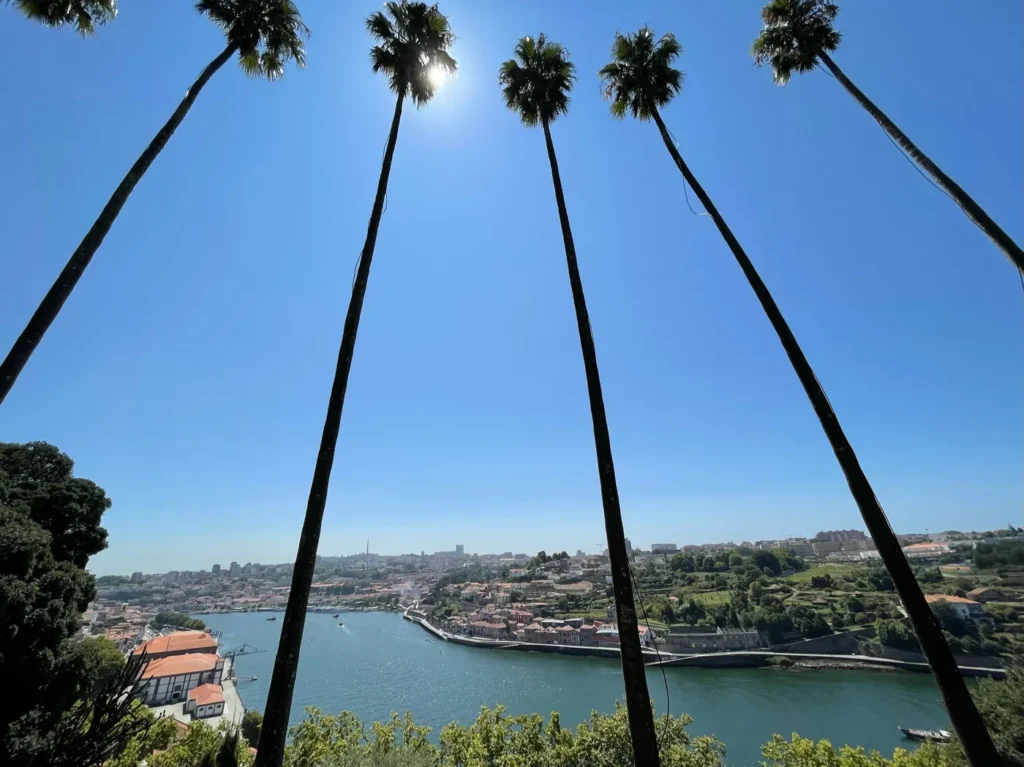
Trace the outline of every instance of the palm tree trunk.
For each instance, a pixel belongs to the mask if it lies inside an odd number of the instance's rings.
[[[855,99],[882,127],[893,140],[961,207],[964,212],[981,230],[987,234],[1008,257],[1018,270],[1024,270],[1024,252],[959,185],[950,178],[900,130],[869,98],[852,83],[826,52],[819,52],[819,58],[836,78]]]
[[[974,767],[998,764],[992,741],[968,691],[936,617],[929,607],[898,541],[819,382],[777,305],[746,254],[706,193],[690,171],[670,138],[668,131],[658,112],[654,109],[653,117],[669,152],[683,176],[716,224],[767,315],[807,395],[837,458],[859,509],[910,619],[943,697],[952,722]]]
[[[609,434],[594,342],[554,148],[548,124],[544,122],[543,127],[553,181],[586,375],[592,417],[606,531],[608,542],[627,707],[636,767],[656,767],[660,765],[652,708],[646,678],[628,559]]]
[[[306,614],[323,518],[352,359],[391,167],[398,136],[405,93],[398,96],[375,198],[345,321],[334,378],[294,566],[290,592],[282,627],[262,725],[259,748],[254,767],[279,767],[282,763]]]
[[[124,177],[94,223],[45,296],[0,366],[0,403],[1,405],[37,346],[67,300],[137,184],[182,122],[202,89],[210,79],[233,55],[236,49],[232,44],[210,62],[195,81],[177,108]]]

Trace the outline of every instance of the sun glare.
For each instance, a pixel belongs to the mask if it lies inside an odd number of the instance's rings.
[[[436,89],[440,88],[448,79],[446,71],[440,66],[435,64],[429,67],[427,71],[427,76],[431,85]]]

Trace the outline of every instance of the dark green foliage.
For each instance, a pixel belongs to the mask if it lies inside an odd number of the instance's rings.
[[[568,54],[560,44],[549,42],[543,33],[536,40],[530,37],[520,38],[515,49],[515,58],[502,63],[499,74],[499,80],[507,107],[518,113],[522,122],[526,125],[548,124],[567,112],[570,99],[569,94],[575,81],[575,68],[568,58]]]
[[[283,76],[286,64],[291,60],[301,67],[305,65],[305,50],[303,40],[310,33],[292,0],[199,0],[195,5],[197,11],[206,16],[222,29],[229,45],[238,52],[240,68],[249,76],[276,80]]]
[[[753,44],[751,51],[757,66],[770,65],[773,71],[773,80],[780,85],[786,85],[793,73],[805,73],[811,71],[817,63],[819,53],[835,51],[841,40],[841,35],[832,25],[839,10],[838,6],[828,0],[771,0],[761,11],[763,29]]]
[[[447,73],[454,73],[458,66],[448,52],[455,40],[447,19],[438,9],[437,5],[429,6],[421,2],[386,2],[384,11],[373,12],[366,20],[366,26],[370,34],[377,42],[371,50],[372,71],[388,76],[391,90],[397,94],[407,96],[419,107],[425,105],[434,95],[437,86],[431,76],[432,68],[439,68]]]
[[[147,662],[144,656],[134,656],[126,663],[122,660],[120,667],[92,690],[88,692],[63,715],[55,728],[45,736],[46,748],[45,757],[39,757],[38,761],[52,767],[101,767],[127,750],[133,741],[146,740],[155,721],[150,711],[131,696],[123,693],[134,686],[145,669]],[[166,738],[156,740],[153,747],[166,747]]]
[[[0,475],[5,475],[0,504],[24,514],[49,533],[51,551],[56,561],[69,561],[84,569],[90,556],[106,548],[107,531],[99,525],[103,513],[110,507],[110,501],[102,489],[89,480],[72,476],[73,461],[55,447],[45,442],[24,443],[0,443]]]
[[[783,569],[776,554],[768,551],[756,551],[752,558],[753,562],[760,570],[765,571],[767,575],[778,575]]]
[[[973,689],[973,696],[981,714],[994,740],[1004,767],[1024,767],[1024,668],[1018,666],[1010,669],[1007,677],[1004,681],[983,680]]]
[[[683,49],[673,34],[665,34],[656,43],[652,31],[646,26],[634,34],[616,34],[612,49],[613,61],[599,71],[604,98],[611,101],[611,114],[621,119],[627,112],[641,121],[650,121],[654,110],[665,106],[682,89],[683,73],[672,65]]]
[[[877,620],[875,624],[877,641],[886,646],[908,650],[919,650],[918,642],[912,631],[900,620]]]
[[[79,566],[105,545],[106,533],[99,525],[100,517],[109,504],[102,490],[87,480],[71,477],[72,460],[47,443],[11,444],[1,443],[0,448],[0,676],[7,690],[18,690],[18,694],[0,696],[0,765],[28,763],[45,745],[62,715],[79,697],[95,691],[99,677],[108,676],[113,660],[102,645],[75,646],[67,642],[79,628],[79,617],[95,596],[94,578]]]
[[[821,589],[830,590],[835,588],[835,584],[830,574],[828,574],[821,576],[816,575],[811,577],[811,586],[816,589]]]
[[[13,0],[14,4],[26,17],[51,27],[58,28],[68,25],[73,25],[78,33],[84,36],[93,35],[97,26],[115,18],[117,14],[116,0]]]
[[[206,624],[201,619],[193,618],[183,613],[172,611],[162,611],[155,616],[150,623],[156,628],[170,627],[189,630],[202,630],[206,628]]]
[[[254,710],[247,710],[242,718],[241,727],[241,733],[249,745],[258,749],[259,740],[263,718],[261,712]]]
[[[1012,565],[1024,565],[1024,542],[1018,541],[1005,541],[994,544],[979,543],[973,553],[972,557],[975,567],[979,569],[990,569],[1001,566]]]
[[[113,642],[102,637],[90,637],[72,645],[70,649],[74,653],[79,656],[83,671],[92,682],[91,693],[98,694],[107,686],[109,682],[120,674],[125,664],[125,657]]]
[[[670,568],[676,571],[689,573],[695,571],[695,564],[694,559],[690,554],[676,553],[669,561]]]

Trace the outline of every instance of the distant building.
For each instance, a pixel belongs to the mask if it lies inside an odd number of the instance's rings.
[[[973,600],[983,603],[995,601],[1008,601],[1012,599],[1012,596],[996,588],[990,587],[980,587],[967,592],[967,597]]]
[[[816,533],[814,540],[816,542],[830,542],[841,543],[849,541],[856,541],[865,540],[867,536],[861,530],[848,530],[826,531]]]
[[[929,594],[925,596],[928,605],[934,608],[941,603],[948,603],[959,617],[965,620],[973,621],[983,616],[983,609],[980,603],[971,599],[948,595],[940,594]]]
[[[455,551],[456,556],[464,556],[464,544],[456,544]]]
[[[205,683],[188,691],[188,699],[185,705],[185,713],[190,713],[194,719],[201,719],[223,715],[224,701],[223,689],[220,684]]]
[[[131,574],[130,578],[130,582],[134,584],[140,584],[143,580],[143,572],[137,571]]]
[[[505,639],[509,638],[507,627],[505,623],[494,623],[487,621],[475,621],[469,624],[469,629],[470,635],[490,639]]]
[[[190,690],[205,684],[220,685],[223,673],[224,659],[215,654],[201,653],[191,653],[160,658],[148,664],[135,688],[135,692],[145,705],[158,706],[185,700]]]
[[[237,561],[231,561],[229,568],[229,575],[232,577],[236,577],[240,575],[241,567]]]
[[[632,552],[633,548],[630,539],[626,538],[625,541],[625,546],[627,553],[628,553]]]
[[[211,573],[214,575],[219,575],[221,571],[221,565],[219,564],[214,564],[211,569]]]
[[[908,559],[929,559],[936,558],[951,553],[950,545],[944,542],[933,542],[923,543],[924,542],[904,546],[903,550]]]
[[[673,543],[655,543],[651,545],[651,553],[674,553],[678,551],[678,546]]]
[[[841,546],[841,542],[826,540],[824,541],[816,541],[811,544],[812,549],[815,556],[822,556],[839,550]]]
[[[682,653],[731,651],[758,648],[763,644],[760,635],[756,630],[728,629],[706,626],[675,626],[665,637],[667,651]]]
[[[170,656],[197,653],[217,654],[217,641],[208,632],[191,630],[189,631],[177,631],[167,635],[159,636],[142,643],[135,648],[132,654],[139,655],[145,652],[150,660],[154,660]]]

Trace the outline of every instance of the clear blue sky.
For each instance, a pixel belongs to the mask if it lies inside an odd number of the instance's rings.
[[[710,219],[689,214],[678,175],[653,125],[610,120],[596,80],[616,30],[674,31],[684,44],[685,92],[663,112],[688,161],[755,261],[816,369],[897,531],[984,528],[1022,522],[1024,503],[1024,297],[1016,273],[988,239],[913,170],[839,84],[817,71],[780,90],[747,54],[759,26],[758,3],[477,2],[443,2],[456,34],[460,73],[426,109],[405,112],[359,335],[320,553],[431,551],[463,543],[468,551],[596,548],[603,531],[585,384],[542,132],[525,128],[503,107],[495,75],[519,36],[543,32],[568,47],[580,75],[569,114],[552,128],[598,348],[628,536],[637,544],[751,539],[863,526],[840,471],[775,335]],[[394,102],[384,80],[371,74],[363,18],[376,4],[304,1],[309,65],[274,84],[247,80],[233,64],[218,73],[134,194],[88,271],[0,411],[0,440],[54,442],[111,495],[110,548],[92,561],[97,573],[202,568],[231,561],[292,561],[358,252],[361,247]],[[0,46],[11,65],[0,68],[0,343],[4,353],[120,178],[221,44],[219,32],[184,3],[124,2],[120,17],[91,40],[35,26],[0,6]],[[1024,239],[1024,56],[1019,41],[1024,5],[1002,1],[966,14],[958,4],[846,2],[837,63],[1018,240]]]

